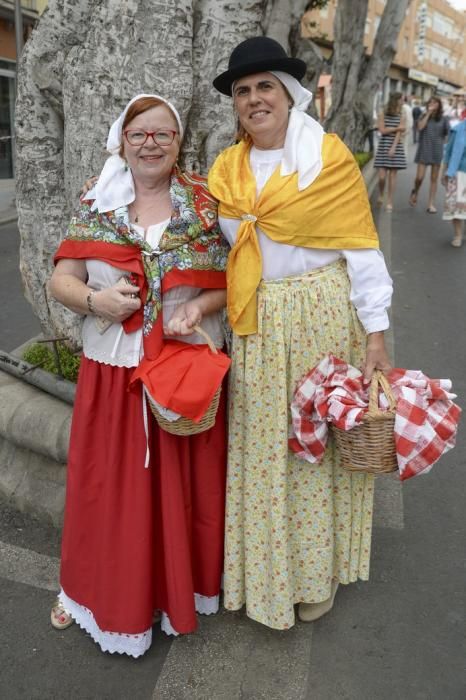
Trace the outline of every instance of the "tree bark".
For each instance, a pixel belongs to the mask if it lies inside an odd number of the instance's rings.
[[[243,39],[262,34],[261,23],[265,0],[244,0],[234,3],[229,0],[198,0],[194,4],[193,69],[195,80],[182,154],[182,162],[187,169],[206,174],[213,161],[220,151],[233,142],[236,128],[231,99],[221,95],[212,87],[212,81],[218,74],[227,69],[229,56],[234,47]]]
[[[365,54],[363,43],[368,0],[339,0],[335,17],[334,30],[334,47],[332,59],[332,105],[325,123],[325,130],[338,133],[352,151],[363,151],[367,130],[373,126],[373,99],[378,87],[386,74],[396,51],[396,43],[404,16],[410,0],[387,0],[375,40],[372,54],[369,59]]]
[[[20,266],[26,297],[33,307],[45,332],[54,333],[50,318],[54,314],[60,316],[61,322],[56,330],[59,335],[77,337],[72,325],[77,321],[69,314],[64,314],[61,307],[49,299],[46,288],[51,269],[51,260],[71,209],[65,188],[63,79],[64,65],[68,53],[73,47],[83,42],[90,13],[90,0],[60,4],[51,0],[37,28],[25,46],[19,66],[16,114],[16,192],[19,230],[21,235]]]

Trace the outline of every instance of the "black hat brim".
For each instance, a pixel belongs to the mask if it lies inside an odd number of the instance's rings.
[[[213,84],[216,89],[223,94],[228,96],[232,96],[232,84],[239,78],[258,73],[274,71],[282,71],[291,75],[300,81],[304,77],[306,70],[306,65],[304,61],[294,58],[279,58],[275,59],[266,59],[253,62],[247,65],[242,65],[222,73],[213,80]]]

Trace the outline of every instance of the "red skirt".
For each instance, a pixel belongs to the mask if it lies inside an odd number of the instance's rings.
[[[199,435],[182,437],[172,435],[160,429],[148,410],[150,459],[149,468],[144,468],[147,442],[144,428],[142,391],[127,391],[132,369],[106,365],[83,357],[78,384],[70,439],[64,528],[62,541],[61,584],[65,597],[88,611],[99,630],[120,635],[139,635],[151,629],[154,610],[165,611],[175,632],[186,633],[197,629],[194,593],[210,597],[219,595],[223,563],[223,552],[226,452],[225,391],[222,391],[215,427]],[[98,642],[99,637],[83,624]]]

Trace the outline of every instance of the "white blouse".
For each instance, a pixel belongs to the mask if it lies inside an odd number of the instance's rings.
[[[262,256],[262,275],[265,280],[269,280],[302,274],[335,261],[343,256],[346,260],[348,274],[351,285],[350,298],[356,309],[357,314],[367,333],[386,330],[389,326],[387,309],[391,306],[392,282],[386,267],[383,254],[379,250],[371,249],[335,250],[297,247],[272,241],[257,225],[256,230]],[[258,196],[280,162],[284,149],[262,150],[252,147],[250,154],[250,165],[256,179],[256,192]],[[232,247],[235,243],[240,220],[220,217],[219,221],[223,234]]]
[[[121,323],[113,323],[101,334],[96,316],[88,315],[84,321],[82,334],[84,355],[88,358],[107,364],[126,367],[133,367],[138,365],[143,353],[142,340],[142,329],[126,334]],[[100,260],[87,259],[88,287],[98,290],[114,285],[126,272]],[[176,308],[181,304],[197,296],[203,290],[189,286],[177,286],[163,294],[163,323],[167,324]],[[202,327],[211,337],[217,347],[223,347],[224,341],[220,311],[202,317]],[[170,219],[150,226],[146,230],[146,240],[152,249],[156,249]],[[199,334],[194,333],[188,336],[172,337],[183,342],[198,344],[206,342]],[[143,237],[144,228],[132,224],[132,228]]]

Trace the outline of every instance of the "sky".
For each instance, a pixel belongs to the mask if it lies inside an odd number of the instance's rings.
[[[453,6],[455,9],[462,10],[466,10],[466,0],[448,0],[449,4]]]

